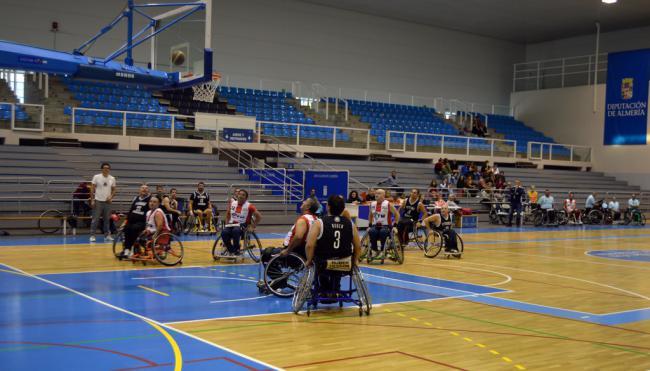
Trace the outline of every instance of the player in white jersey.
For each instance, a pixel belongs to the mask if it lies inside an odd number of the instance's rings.
[[[385,192],[382,188],[375,192],[376,197],[376,201],[371,202],[369,217],[369,227],[368,232],[370,240],[371,250],[369,253],[378,252],[377,242],[381,242],[382,250],[384,250],[386,241],[394,224],[399,221],[399,215],[393,205],[385,197]]]
[[[248,201],[248,191],[241,189],[238,193],[238,200],[232,200],[228,208],[226,217],[227,223],[221,234],[223,242],[230,254],[237,255],[240,253],[240,241],[244,230],[254,231],[254,230],[263,217],[253,204]]]

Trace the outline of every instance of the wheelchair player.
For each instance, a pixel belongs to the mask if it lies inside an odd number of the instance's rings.
[[[354,266],[359,259],[361,252],[359,235],[356,227],[353,222],[342,215],[345,209],[345,200],[340,196],[334,195],[329,197],[327,204],[328,214],[314,223],[309,231],[306,246],[307,259],[306,264],[307,268],[314,265],[316,269],[316,275],[315,280],[321,294],[334,300],[329,302],[336,302],[337,292],[341,291],[340,281],[342,276],[351,272]]]
[[[421,215],[422,219],[426,218],[428,215],[426,208],[421,200],[420,190],[414,187],[411,191],[409,198],[404,201],[403,205],[400,209],[401,214],[397,225],[398,231],[398,237],[401,245],[404,246],[408,245],[409,241],[409,232],[414,231],[415,238],[417,238],[417,232],[416,227]]]
[[[460,252],[457,245],[457,235],[453,227],[453,221],[447,205],[444,205],[441,209],[439,214],[434,214],[424,219],[423,224],[427,230],[427,235],[433,233],[433,229],[437,230],[441,234],[444,239],[445,252],[451,255],[459,256]]]
[[[294,280],[304,268],[304,261],[306,257],[305,247],[307,235],[312,224],[318,219],[315,215],[319,208],[320,204],[312,198],[307,198],[301,205],[302,214],[297,219],[285,238],[282,248],[275,248],[271,247],[264,249],[261,255],[260,278],[257,285],[260,292],[271,293],[281,297],[290,296],[295,289],[295,284]]]
[[[372,260],[374,254],[378,257],[385,256],[386,241],[390,235],[394,223],[399,223],[399,215],[394,207],[389,200],[385,199],[385,192],[382,188],[375,192],[376,197],[376,201],[371,202],[370,206],[368,236],[369,235],[371,249],[367,252]],[[381,253],[378,247],[378,242],[381,242]]]

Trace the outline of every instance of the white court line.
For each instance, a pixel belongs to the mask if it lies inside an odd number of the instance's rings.
[[[293,311],[286,311],[288,312],[267,313],[248,315],[221,317],[213,317],[200,319],[169,322],[165,323],[169,325],[173,325],[209,321],[213,321],[235,319],[267,316],[276,315],[293,314]],[[422,299],[400,301],[372,304],[372,308],[396,304],[400,304],[422,302],[429,302],[469,297],[487,296],[489,294],[472,294],[474,295],[448,296],[438,298]],[[331,311],[333,309],[338,309],[338,306],[331,306],[329,307],[318,307],[321,308],[311,312]],[[359,308],[354,306],[344,306],[344,308],[352,309]],[[317,320],[309,323],[318,324]],[[341,325],[346,325],[346,323],[341,323]]]
[[[546,256],[535,254],[517,253],[519,252],[504,251],[501,249],[481,248],[479,251],[499,252],[500,253],[515,255],[528,256],[539,258],[551,259],[568,261],[600,265],[618,267],[631,268],[645,270],[650,270],[650,268],[636,265],[627,265],[608,263],[600,262],[598,261],[584,260],[568,258],[552,256]],[[593,256],[589,257],[597,258]]]
[[[96,270],[92,270],[73,272],[62,272],[40,273],[37,275],[66,275],[73,274],[96,273],[121,272],[136,272],[154,270],[173,270],[178,269],[199,268],[204,269],[206,268],[223,267],[253,266],[258,266],[260,263],[245,263],[247,264],[225,265],[212,265],[214,264],[202,265],[183,266],[179,267],[177,266],[169,267],[154,267],[146,268],[128,269]]]
[[[642,310],[650,310],[650,307],[646,307],[648,308],[643,308],[628,310],[613,312],[606,313],[604,314],[600,314],[600,316],[609,315],[626,313],[639,311]]]
[[[220,345],[208,341],[186,332],[150,318],[144,316],[116,306],[103,301],[81,292],[60,284],[32,274],[19,269],[7,264],[1,263],[5,266],[26,276],[59,288],[75,294],[94,302],[107,307],[129,315],[140,319],[146,322],[147,321],[174,332],[176,332],[194,339],[223,351],[229,352],[250,361],[255,362],[275,370],[281,370],[264,362],[263,362]]]
[[[167,279],[186,278],[190,278],[195,279],[193,278],[204,279],[215,279],[234,280],[252,282],[257,282],[256,280],[246,279],[244,278],[228,277],[206,276],[157,276],[153,277],[132,277],[131,280],[138,280],[161,279]]]
[[[271,296],[272,296],[272,294],[268,294],[270,295],[259,296],[247,298],[236,299],[220,300],[210,301],[209,303],[213,304],[218,303],[236,302],[243,301],[258,300],[264,298]]]
[[[477,285],[490,286],[494,286],[503,285],[508,283],[512,281],[512,277],[504,273],[499,272],[485,269],[470,267],[463,266],[462,269],[467,269],[487,272],[496,274],[506,278],[505,280],[497,283],[491,284],[475,284]],[[430,263],[424,265],[431,266],[436,266],[449,268],[449,266],[441,264],[437,264]]]
[[[513,270],[531,273],[546,275],[560,278],[574,280],[595,285],[608,288],[619,291],[650,301],[650,297],[645,296],[641,294],[610,285],[588,280],[575,277],[562,275],[551,273],[537,271],[518,268],[503,266],[479,263],[473,263],[465,261],[464,263],[468,264],[484,266],[499,268],[508,270]]]
[[[475,295],[484,295],[496,293],[497,292],[483,293],[477,293],[469,291],[441,286],[422,283],[407,281],[399,279],[382,276],[375,275],[367,273],[364,273],[364,275],[375,277],[388,280],[404,282],[410,284],[421,286],[433,287],[442,289],[470,294],[470,296]],[[367,281],[370,283],[379,284],[381,285],[383,283],[377,282]],[[497,291],[501,293],[501,290]]]

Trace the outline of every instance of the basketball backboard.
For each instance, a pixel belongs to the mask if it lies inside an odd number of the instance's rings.
[[[212,0],[199,0],[201,1],[183,3],[164,12],[151,17],[157,22],[151,33],[164,30],[152,37],[150,44],[150,61],[152,69],[168,72],[175,72],[179,74],[181,83],[191,83],[211,79],[212,67],[211,38],[211,22]]]

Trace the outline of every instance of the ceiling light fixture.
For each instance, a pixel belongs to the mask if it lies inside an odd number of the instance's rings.
[[[617,0],[602,0],[602,3],[607,4],[613,4],[617,3]]]

